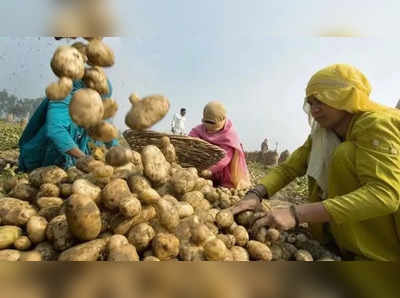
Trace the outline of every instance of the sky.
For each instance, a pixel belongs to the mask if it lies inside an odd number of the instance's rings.
[[[268,138],[272,149],[278,143],[278,151],[286,149],[292,151],[303,143],[309,132],[306,116],[302,110],[306,84],[313,73],[326,66],[336,63],[347,63],[356,66],[367,76],[373,88],[371,99],[393,107],[400,97],[400,40],[385,34],[395,27],[396,11],[400,10],[400,2],[384,1],[385,5],[378,5],[371,1],[363,1],[360,7],[355,0],[351,3],[340,1],[331,2],[310,0],[298,1],[208,1],[148,1],[113,2],[113,13],[120,17],[121,29],[119,37],[108,37],[103,40],[115,51],[116,61],[114,66],[105,70],[113,86],[113,97],[120,106],[114,122],[121,131],[125,130],[124,118],[130,107],[128,96],[134,92],[142,97],[152,94],[163,94],[171,101],[171,109],[164,119],[152,129],[165,132],[169,130],[173,114],[183,107],[187,108],[187,119],[186,126],[188,130],[200,123],[203,106],[214,99],[224,103],[246,151],[258,150],[264,138]],[[22,98],[34,98],[44,96],[45,87],[57,79],[50,69],[50,60],[58,45],[73,43],[68,40],[58,42],[19,22],[20,27],[3,33],[0,39],[0,89],[5,89]],[[3,1],[0,17],[14,4]],[[12,27],[14,18],[7,18],[8,25]]]

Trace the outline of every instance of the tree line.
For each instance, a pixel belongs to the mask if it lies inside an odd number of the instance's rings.
[[[0,118],[7,119],[11,114],[12,120],[21,120],[31,116],[32,114],[40,104],[44,98],[33,98],[35,99],[27,98],[22,99],[17,97],[13,94],[9,94],[7,90],[3,89],[0,93]]]

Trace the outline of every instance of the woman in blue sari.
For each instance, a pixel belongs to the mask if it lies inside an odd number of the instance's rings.
[[[37,109],[29,121],[20,139],[19,144],[20,153],[19,162],[19,169],[25,172],[29,172],[37,168],[46,166],[55,165],[65,169],[74,166],[76,160],[90,154],[89,143],[91,140],[86,130],[73,122],[69,114],[69,104],[75,92],[80,89],[85,87],[83,81],[74,81],[72,91],[65,99],[56,101],[45,99]],[[118,141],[115,139],[105,145],[108,147],[118,145]],[[108,81],[110,93],[102,97],[107,98],[111,96],[112,90],[110,82]]]

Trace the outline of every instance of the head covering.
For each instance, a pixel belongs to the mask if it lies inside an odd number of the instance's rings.
[[[306,88],[306,97],[304,106],[304,110],[308,115],[311,128],[312,147],[308,165],[307,174],[315,179],[326,196],[328,183],[328,171],[331,157],[336,148],[340,143],[339,139],[333,131],[328,129],[322,128],[312,117],[310,108],[307,102],[307,97],[314,96],[320,101],[328,106],[354,114],[360,112],[374,112],[383,111],[398,114],[398,110],[392,109],[376,103],[370,100],[371,86],[366,77],[356,68],[350,65],[342,64],[334,64],[319,71],[312,76]]]
[[[217,101],[213,101],[208,103],[205,107],[203,111],[203,120],[219,122],[224,121],[226,118],[226,110],[222,103],[221,103]]]

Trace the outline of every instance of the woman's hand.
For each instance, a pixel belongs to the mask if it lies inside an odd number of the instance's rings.
[[[269,228],[275,228],[279,230],[288,230],[294,228],[296,225],[296,220],[293,214],[289,208],[278,208],[270,210],[272,211],[255,214],[252,222],[252,226],[250,232],[254,237],[259,229],[265,226]]]
[[[247,193],[244,198],[236,204],[236,205],[229,208],[233,215],[235,215],[245,211],[254,211],[259,208],[261,199],[254,193]]]

